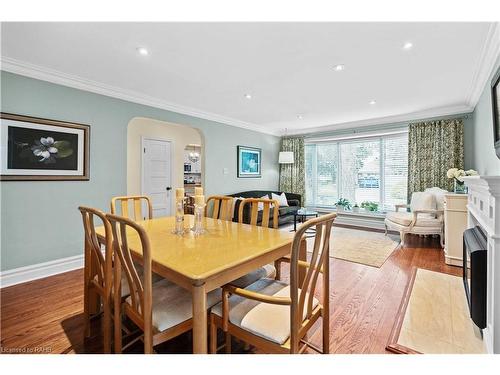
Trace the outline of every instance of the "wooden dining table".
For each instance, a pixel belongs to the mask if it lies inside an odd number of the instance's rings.
[[[163,217],[138,222],[147,232],[151,245],[152,268],[154,272],[184,288],[192,294],[193,328],[193,353],[207,353],[207,293],[224,285],[264,265],[290,254],[293,234],[287,231],[207,218],[203,218],[205,233],[197,236],[189,229],[193,226],[194,216],[185,214],[185,235],[178,235],[171,233],[175,226],[175,217]],[[142,263],[141,247],[138,236],[130,231],[127,235],[130,251],[137,262]],[[299,259],[306,260],[306,242],[302,240]],[[104,235],[104,227],[97,227],[96,231],[101,240]]]

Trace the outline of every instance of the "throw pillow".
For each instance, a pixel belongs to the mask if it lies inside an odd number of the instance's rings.
[[[280,207],[286,206],[287,208],[289,205],[285,194],[284,192],[280,195],[273,193],[272,194],[272,199],[278,200]]]

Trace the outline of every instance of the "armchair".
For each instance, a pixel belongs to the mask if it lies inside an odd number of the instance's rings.
[[[439,188],[429,188],[422,192],[416,192],[412,194],[411,200],[410,204],[398,205],[395,206],[395,211],[387,214],[385,220],[385,232],[387,235],[387,230],[394,230],[399,231],[401,238],[401,245],[404,246],[405,235],[409,233],[423,235],[439,235],[441,246],[444,247],[444,195],[446,191]],[[403,208],[411,211],[399,211]]]

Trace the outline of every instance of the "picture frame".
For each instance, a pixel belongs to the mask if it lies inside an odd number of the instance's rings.
[[[500,70],[499,68],[492,80],[491,85],[491,91],[492,113],[493,123],[494,141],[494,145],[496,154],[499,159],[500,157]]]
[[[0,117],[0,181],[88,181],[90,177],[89,169],[90,133],[90,125],[33,117],[1,112]]]
[[[262,164],[261,149],[253,147],[239,145],[237,148],[237,178],[261,178],[261,168]]]

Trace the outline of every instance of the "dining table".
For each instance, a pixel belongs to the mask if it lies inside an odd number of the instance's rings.
[[[184,215],[184,235],[174,234],[175,217],[161,217],[136,222],[145,229],[150,241],[153,272],[177,284],[192,294],[193,332],[193,353],[203,354],[207,352],[207,293],[220,287],[264,265],[290,255],[293,234],[288,231],[214,219],[206,217],[202,219],[204,230],[203,234],[196,234],[190,229],[194,224],[194,215]],[[141,263],[142,257],[140,242],[136,234],[127,232],[127,240],[134,260]],[[299,259],[306,260],[306,243],[304,239],[300,244]],[[95,228],[99,239],[104,240],[104,227]],[[299,272],[299,281],[302,276]]]

